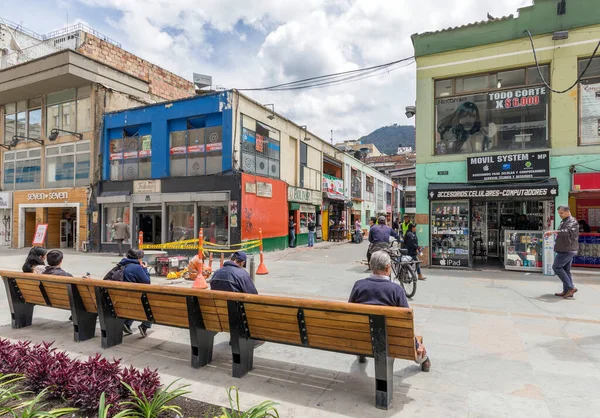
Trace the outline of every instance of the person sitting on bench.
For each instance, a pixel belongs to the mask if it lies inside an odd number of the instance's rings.
[[[249,274],[245,269],[247,258],[246,252],[239,251],[232,254],[231,261],[226,261],[223,266],[215,272],[210,282],[211,289],[215,290],[235,292],[255,294],[259,294],[252,282]]]
[[[376,251],[371,255],[370,266],[372,273],[367,279],[358,280],[354,285],[349,300],[350,303],[360,303],[374,305],[395,306],[408,308],[409,306],[404,290],[399,284],[395,283],[390,280],[391,268],[391,259],[388,253],[381,251]],[[415,347],[417,354],[416,362],[421,365],[422,371],[427,372],[429,371],[431,364],[424,345],[419,343],[415,337]],[[366,363],[366,357],[359,355],[359,363]]]

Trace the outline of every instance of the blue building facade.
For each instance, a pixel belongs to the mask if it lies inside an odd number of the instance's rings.
[[[162,243],[194,238],[200,228],[204,228],[206,239],[223,244],[239,243],[241,238],[237,218],[237,207],[240,196],[240,174],[233,170],[233,151],[235,134],[231,90],[212,94],[105,114],[100,155],[102,179],[96,191],[97,195],[98,227],[92,241],[103,251],[115,250],[112,226],[119,218],[129,224],[133,243],[137,242],[138,233],[142,232],[145,243]]]

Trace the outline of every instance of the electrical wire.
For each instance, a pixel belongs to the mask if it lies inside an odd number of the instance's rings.
[[[526,29],[524,31],[529,37],[535,61],[538,73],[542,81],[549,90],[555,93],[559,94],[563,94],[569,91],[574,87],[577,86],[588,69],[597,52],[600,47],[600,40],[594,50],[584,69],[575,82],[568,88],[564,90],[554,90],[548,83],[545,79],[542,73],[539,65],[537,56],[532,35],[530,31]]]
[[[297,88],[302,87],[312,87],[316,81],[320,85],[326,85],[326,83],[334,83],[338,82],[342,79],[357,77],[375,72],[379,70],[384,70],[396,64],[414,59],[414,56],[413,56],[374,66],[353,70],[329,74],[294,81],[266,87],[238,89],[240,91],[258,91],[281,90],[293,87]]]
[[[362,80],[382,75],[405,67],[413,64],[414,60],[404,65],[389,69],[385,69],[384,71],[378,70],[378,72],[374,74],[367,73],[353,76],[339,80],[335,80],[327,82],[318,83],[311,85],[295,87],[271,89],[267,91],[282,91],[305,90],[335,86],[343,84]]]

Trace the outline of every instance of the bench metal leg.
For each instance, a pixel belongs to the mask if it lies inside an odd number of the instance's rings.
[[[217,332],[205,330],[204,324],[200,307],[196,297],[188,296],[187,301],[191,347],[192,354],[191,359],[192,367],[197,368],[208,365],[212,360],[214,339]]]
[[[376,407],[380,409],[385,409],[387,410],[392,400],[393,394],[393,372],[394,358],[383,355],[379,355],[375,354],[375,368],[376,390]]]
[[[245,376],[253,367],[253,358],[255,341],[250,338],[246,316],[243,303],[234,301],[228,301],[228,309],[230,326],[232,359],[232,376],[238,378]]]
[[[19,290],[15,280],[10,278],[3,278],[5,286],[11,314],[11,324],[12,328],[17,329],[29,326],[32,324],[33,311],[35,305],[31,304],[25,303],[24,299]]]
[[[84,304],[76,285],[68,285],[68,292],[71,308],[72,319],[74,330],[74,341],[77,342],[85,341],[94,337],[95,337],[96,325],[98,314],[96,313],[87,312]]]
[[[376,393],[376,407],[380,409],[388,409],[393,397],[393,372],[394,358],[389,356],[388,347],[386,325],[385,317],[378,315],[370,315],[369,319],[370,323],[372,341],[372,345],[375,367]]]
[[[98,311],[98,315],[101,331],[101,348],[109,348],[122,343],[123,335],[123,327],[125,320],[116,316],[112,302],[108,294],[104,289],[96,287],[95,289]]]

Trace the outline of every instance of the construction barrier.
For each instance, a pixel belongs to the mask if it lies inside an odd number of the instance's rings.
[[[224,253],[234,253],[240,251],[246,251],[257,248],[260,248],[260,263],[256,274],[268,274],[264,261],[262,235],[262,230],[259,228],[259,239],[243,242],[239,244],[217,244],[204,240],[203,229],[199,229],[198,239],[191,239],[161,244],[143,244],[143,234],[140,230],[139,241],[139,248],[143,250],[197,250],[199,256],[204,264],[205,251],[209,253],[210,266],[212,263],[212,257],[213,253],[220,253],[221,257],[220,263],[222,268],[224,261]]]

